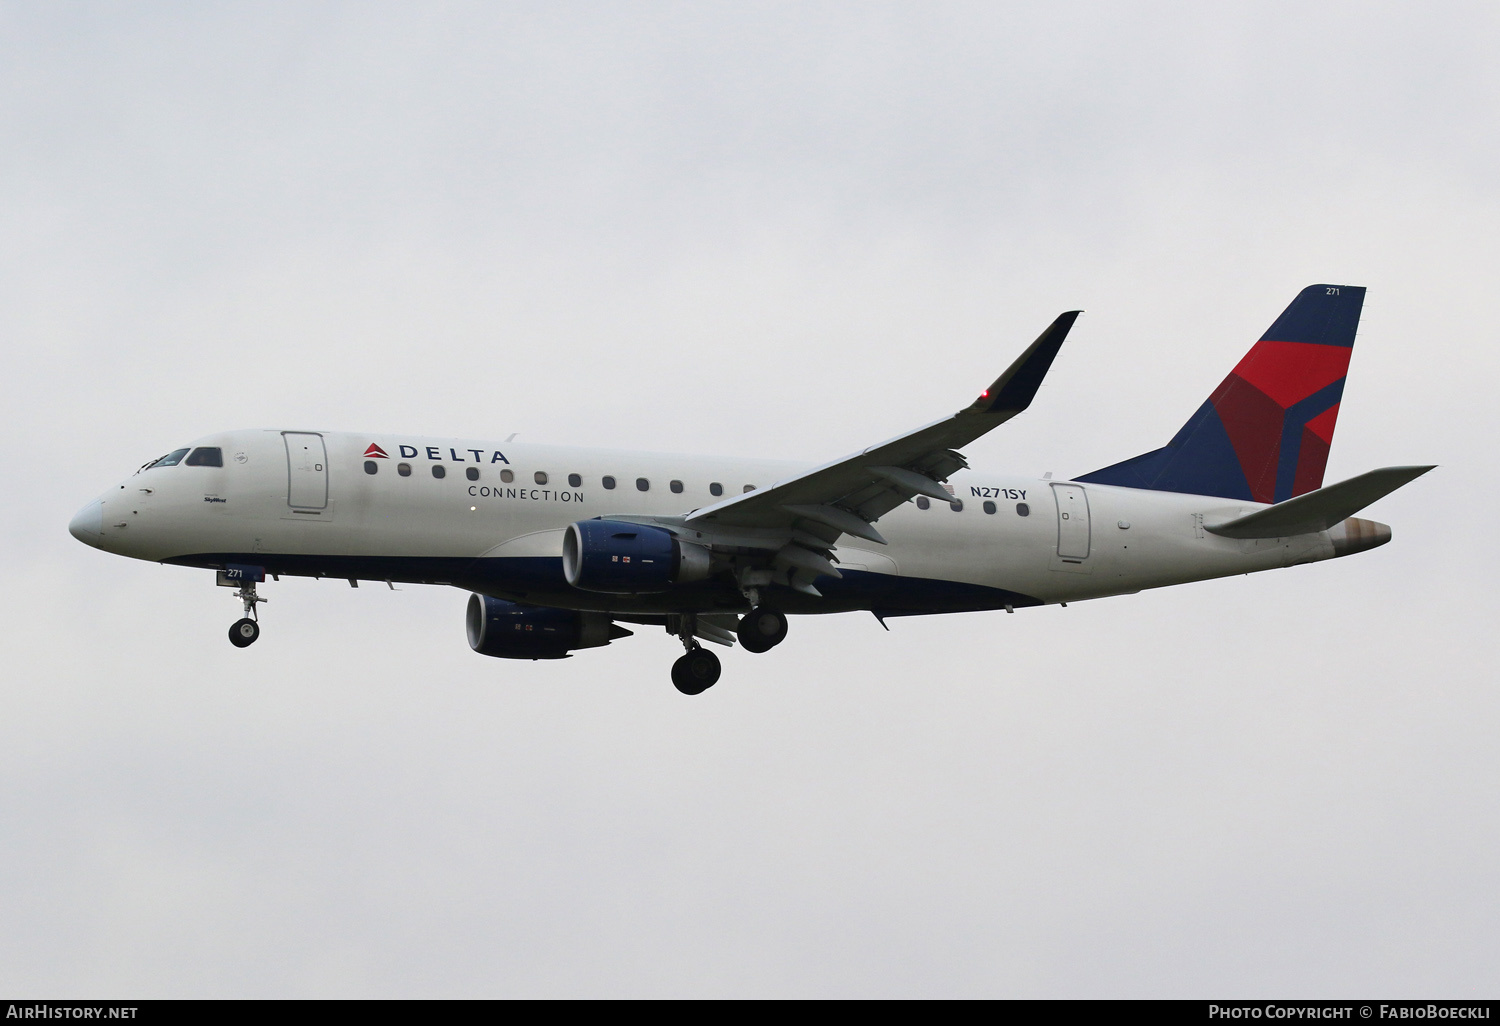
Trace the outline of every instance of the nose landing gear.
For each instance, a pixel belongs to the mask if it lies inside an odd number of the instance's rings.
[[[241,583],[236,593],[243,603],[245,616],[231,626],[228,633],[231,644],[238,648],[244,648],[254,643],[260,635],[256,606],[269,600],[257,595],[256,582],[252,580],[246,580]]]

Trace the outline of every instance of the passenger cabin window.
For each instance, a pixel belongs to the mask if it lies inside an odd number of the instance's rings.
[[[994,515],[997,511],[996,503],[987,500],[983,504],[983,511],[987,514]]]
[[[433,477],[437,479],[441,479],[445,477],[446,473],[446,467],[442,464],[438,463],[431,466],[431,472]]]
[[[466,468],[466,476],[469,481],[478,481],[480,477],[480,472],[478,468],[473,466]]]
[[[501,481],[505,483],[510,483],[514,481],[514,473],[508,469],[501,469]]]
[[[367,460],[364,464],[364,469],[367,474],[374,475],[378,473],[378,465],[376,461],[372,460]]]
[[[548,482],[548,476],[546,472],[539,471],[534,473],[534,480],[537,485],[546,485]]]
[[[918,496],[916,499],[916,504],[919,509],[926,510],[930,508],[931,502],[926,496]]]
[[[649,480],[643,477],[636,479],[636,486],[639,491],[644,492],[648,491],[650,486]]]
[[[616,481],[614,477],[606,475],[602,479],[602,486],[607,490],[613,490],[616,486]]]
[[[745,484],[742,489],[743,493],[748,493],[754,491],[756,486],[752,484]]]
[[[582,481],[581,475],[574,473],[568,475],[568,482],[569,486],[574,488],[581,487]]]
[[[683,483],[679,480],[671,480],[669,483],[669,488],[672,493],[677,494],[681,494],[684,489]]]
[[[963,508],[963,502],[959,499],[955,499],[950,504],[951,509],[956,512],[961,512]]]
[[[1029,516],[1030,512],[1030,508],[1028,504],[1024,502],[1019,502],[1016,507],[1016,511],[1018,515],[1024,517]]]
[[[185,461],[185,465],[194,466],[223,467],[222,450],[218,447],[200,447],[193,450]]]
[[[172,452],[160,458],[148,465],[147,469],[152,469],[177,465],[191,451],[187,448],[183,448]]]
[[[718,482],[712,482],[709,486],[710,494],[716,497],[723,495],[723,485]]]
[[[411,476],[412,470],[410,464],[404,462],[397,465],[397,471],[400,476],[407,477]]]

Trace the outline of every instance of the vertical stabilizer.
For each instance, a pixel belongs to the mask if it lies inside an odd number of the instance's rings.
[[[1280,502],[1321,487],[1365,292],[1363,287],[1318,284],[1304,289],[1166,446],[1075,479],[1086,482],[1215,496],[1266,503]]]

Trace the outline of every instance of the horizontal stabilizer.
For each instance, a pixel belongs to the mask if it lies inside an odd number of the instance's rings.
[[[1216,535],[1237,539],[1286,537],[1328,530],[1374,502],[1434,468],[1430,466],[1399,466],[1377,469],[1339,483],[1318,489],[1219,525],[1205,524],[1205,530]]]

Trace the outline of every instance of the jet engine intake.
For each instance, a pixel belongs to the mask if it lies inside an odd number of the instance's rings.
[[[639,594],[667,591],[674,585],[707,579],[711,569],[710,552],[705,547],[682,541],[665,529],[620,521],[598,519],[572,523],[565,534],[563,548],[563,565],[566,578],[572,586],[588,591],[615,594]]]
[[[524,605],[488,596],[471,594],[466,613],[467,638],[471,648],[478,653],[493,657],[530,660],[566,658],[572,650],[603,646],[618,638],[630,636],[634,633],[615,624],[607,614]]]

